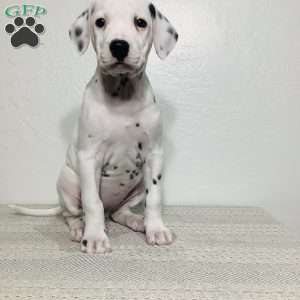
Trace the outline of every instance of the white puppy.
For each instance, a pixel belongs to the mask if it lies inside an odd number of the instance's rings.
[[[97,68],[84,93],[79,122],[68,150],[66,159],[57,182],[57,187],[61,207],[47,210],[35,210],[12,206],[18,213],[34,215],[53,215],[62,213],[69,227],[73,240],[81,241],[81,251],[91,253],[105,253],[111,251],[109,240],[105,232],[105,222],[104,211],[108,212],[113,220],[136,231],[146,232],[146,241],[152,245],[164,245],[172,242],[172,235],[169,229],[164,225],[161,214],[161,185],[163,158],[162,140],[162,129],[160,112],[145,72],[148,55],[153,43],[159,57],[163,59],[168,55],[175,45],[178,38],[177,32],[166,18],[150,3],[144,0],[98,0],[92,2],[88,10],[84,11],[74,22],[70,31],[70,36],[82,54],[86,51],[91,41],[97,56]],[[130,208],[145,200],[145,217],[133,213]]]

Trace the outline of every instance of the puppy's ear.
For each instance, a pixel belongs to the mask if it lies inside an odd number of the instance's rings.
[[[71,26],[70,30],[69,31],[69,35],[71,39],[75,44],[78,50],[81,54],[85,53],[89,45],[90,41],[89,18],[89,10],[87,9],[77,18]]]
[[[158,56],[162,59],[166,58],[176,45],[178,38],[178,34],[176,30],[166,17],[160,13],[160,11],[156,9],[154,5],[151,2],[149,5],[149,9],[153,22],[153,40],[155,49]]]

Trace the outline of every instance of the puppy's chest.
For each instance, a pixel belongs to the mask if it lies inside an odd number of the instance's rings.
[[[142,181],[143,175],[143,168],[150,149],[150,143],[149,134],[139,120],[120,120],[110,124],[110,128],[107,128],[105,135],[105,139],[99,149],[99,158],[103,162],[98,164],[97,172],[101,173],[100,190],[101,198],[106,209],[118,207],[120,202],[124,200]]]
[[[135,171],[134,173],[139,172],[149,153],[154,143],[156,133],[160,123],[160,114],[158,108],[153,105],[148,105],[142,109],[135,109],[131,114],[120,109],[113,112],[105,107],[100,110],[93,111],[91,116],[93,121],[89,125],[89,133],[91,136],[90,142],[97,145],[97,160],[103,169],[103,175],[109,177],[123,175],[129,172]]]
[[[126,160],[133,162],[137,164],[139,160],[145,159],[150,149],[151,139],[149,130],[143,126],[139,120],[135,120],[128,122],[118,122],[112,126],[107,132],[105,141],[103,146],[105,154],[104,160],[112,165],[117,159],[121,163],[125,163],[126,166]],[[128,161],[127,165],[128,168]]]
[[[112,148],[121,151],[121,150],[126,151],[136,147],[141,148],[146,152],[154,138],[154,133],[156,132],[160,122],[159,118],[160,116],[157,108],[149,107],[138,112],[126,113],[114,113],[104,110],[97,117],[98,122],[94,119],[92,126],[90,126],[90,134],[96,142],[99,141],[99,147],[106,152]]]
[[[92,138],[95,142],[99,141],[97,155],[100,163],[101,159],[102,171],[102,175],[105,177],[112,177],[125,175],[131,177],[130,174],[138,174],[141,170],[151,147],[151,125],[142,114],[138,114],[136,113],[131,116],[113,115],[106,116],[99,126],[95,126],[90,132]]]

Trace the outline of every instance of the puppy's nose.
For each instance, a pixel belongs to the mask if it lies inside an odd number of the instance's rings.
[[[123,61],[126,56],[127,58],[127,56],[129,52],[129,46],[128,41],[115,39],[110,44],[110,50],[112,54],[112,56],[116,58],[119,61]]]

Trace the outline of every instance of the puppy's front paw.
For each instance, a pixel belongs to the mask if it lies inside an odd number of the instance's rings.
[[[149,245],[168,245],[172,243],[173,241],[173,237],[172,233],[165,225],[161,224],[160,225],[152,226],[146,225],[146,240]]]
[[[82,238],[81,245],[81,251],[90,254],[99,253],[104,254],[109,253],[112,251],[109,240],[107,236],[103,230],[102,232],[95,234],[91,234],[85,233],[84,237]]]

